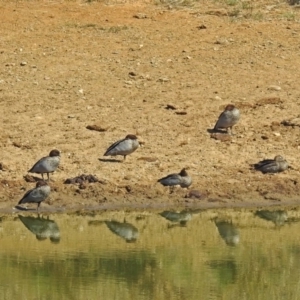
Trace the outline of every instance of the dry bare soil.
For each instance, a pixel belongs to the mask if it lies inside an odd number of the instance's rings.
[[[0,78],[1,136],[0,206],[1,210],[11,210],[25,192],[36,184],[23,179],[29,169],[40,158],[56,148],[60,150],[62,158],[60,167],[51,177],[52,195],[41,207],[45,210],[69,210],[81,208],[152,207],[175,206],[205,207],[286,204],[299,202],[299,130],[300,8],[285,1],[200,1],[162,2],[123,1],[4,1],[0,2]],[[229,140],[222,141],[211,138],[209,133],[221,111],[231,102],[241,110],[241,121],[234,127],[235,135]],[[103,161],[103,154],[109,145],[130,133],[136,134],[142,143],[141,147],[123,162]],[[155,181],[170,173],[179,172],[182,167],[188,167],[193,180],[192,190],[200,190],[201,198],[186,198],[188,191],[179,188],[170,193],[169,189],[161,186]],[[264,175],[251,169],[250,165],[264,158],[271,158],[280,154],[286,158],[292,168],[280,174]],[[86,183],[80,186],[63,184],[66,179],[82,174],[93,174],[99,179],[99,183]],[[86,129],[90,125],[95,125],[100,131]]]

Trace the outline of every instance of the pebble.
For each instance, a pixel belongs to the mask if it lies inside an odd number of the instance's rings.
[[[204,193],[202,193],[198,190],[192,190],[184,197],[187,198],[193,198],[202,199],[206,197],[207,195]]]
[[[281,87],[280,86],[272,85],[268,87],[268,90],[279,91],[281,90]]]
[[[27,64],[28,63],[24,61],[19,64],[22,66],[26,66]]]
[[[139,19],[146,19],[147,17],[147,15],[143,13],[138,13],[136,14],[132,17]]]
[[[8,168],[4,163],[0,162],[0,170],[3,171],[8,171]]]
[[[167,104],[165,108],[165,109],[170,110],[176,110],[177,108],[175,105],[171,104]]]
[[[203,24],[199,26],[196,28],[201,30],[202,29],[207,29],[207,27]]]
[[[287,126],[296,126],[300,127],[300,118],[298,118],[300,117],[288,120],[283,120],[281,123],[282,125]]]
[[[210,136],[210,137],[223,142],[232,141],[232,137],[230,135],[223,133],[212,133]]]
[[[161,82],[166,82],[170,81],[168,78],[164,77],[160,78],[156,81]]]
[[[129,76],[133,76],[131,77],[137,76],[136,72],[131,71],[130,73],[129,71]]]
[[[90,125],[86,126],[87,129],[96,131],[103,132],[107,131],[107,128],[105,128],[100,125],[94,124],[95,125]]]

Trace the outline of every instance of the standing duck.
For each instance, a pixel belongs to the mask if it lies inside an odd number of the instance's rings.
[[[214,131],[216,131],[220,128],[225,128],[227,131],[227,133],[232,134],[232,127],[239,121],[240,117],[240,112],[234,105],[230,104],[228,105],[227,105],[225,109],[220,115],[214,127]],[[230,128],[230,132],[229,130]]]
[[[117,141],[110,146],[106,151],[104,154],[104,156],[115,156],[120,155],[124,156],[124,161],[126,158],[126,156],[134,152],[139,146],[139,142],[136,136],[132,134],[128,134],[124,139]]]
[[[39,207],[42,201],[43,201],[49,196],[51,189],[47,182],[43,181],[39,181],[36,183],[36,187],[26,192],[22,198],[18,203],[18,205],[26,203],[37,203],[37,212],[39,211]]]
[[[44,173],[47,173],[48,181],[50,180],[49,175],[49,173],[51,173],[55,171],[59,165],[60,161],[60,154],[59,150],[53,149],[55,150],[51,150],[51,151],[47,157],[44,157],[37,161],[34,165],[28,172],[33,173],[37,173],[42,175],[42,179],[44,180]]]

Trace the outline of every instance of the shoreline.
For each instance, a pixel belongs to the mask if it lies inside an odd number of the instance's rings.
[[[140,201],[142,203],[121,203],[119,202],[94,205],[84,204],[79,205],[67,204],[63,206],[57,207],[55,205],[41,204],[39,213],[35,209],[36,204],[27,205],[28,210],[18,209],[14,207],[0,207],[0,214],[10,215],[19,214],[57,214],[69,214],[80,213],[84,214],[93,212],[98,213],[109,211],[124,211],[128,212],[139,211],[147,211],[147,212],[163,210],[179,211],[183,210],[192,211],[213,210],[232,209],[248,209],[257,210],[261,208],[269,208],[270,210],[292,208],[296,208],[300,206],[300,201],[296,199],[297,196],[286,199],[284,201],[278,201],[262,199],[254,201],[249,200],[241,200],[223,199],[207,198],[203,200],[182,198],[177,200],[176,203],[165,202],[147,203],[148,199],[144,199]],[[151,199],[151,201],[155,201],[155,199]]]

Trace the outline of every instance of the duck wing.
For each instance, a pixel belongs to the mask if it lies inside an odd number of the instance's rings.
[[[217,121],[214,127],[214,130],[217,130],[219,128],[224,128],[222,127],[226,126],[225,121],[226,120],[225,116],[225,112],[222,112],[219,116]]]
[[[29,198],[29,195],[36,189],[34,188],[29,190],[23,195],[22,199],[18,202],[18,205],[24,203],[26,203],[28,201],[24,202],[23,202],[28,196]]]
[[[28,172],[36,173],[34,172],[38,170],[34,170],[37,169],[40,167],[41,163],[43,163],[47,158],[48,157],[44,157],[42,158],[36,162],[33,166]]]
[[[108,148],[104,154],[104,156],[109,156],[110,154],[108,153],[120,144],[120,143],[124,141],[124,139],[120,140],[119,140],[114,143]]]
[[[277,162],[273,160],[264,160],[254,165],[255,169],[261,171],[263,173],[275,173],[279,171],[279,166]]]
[[[181,181],[181,176],[177,174],[171,174],[158,180],[161,184],[165,186],[169,186],[180,185]]]

